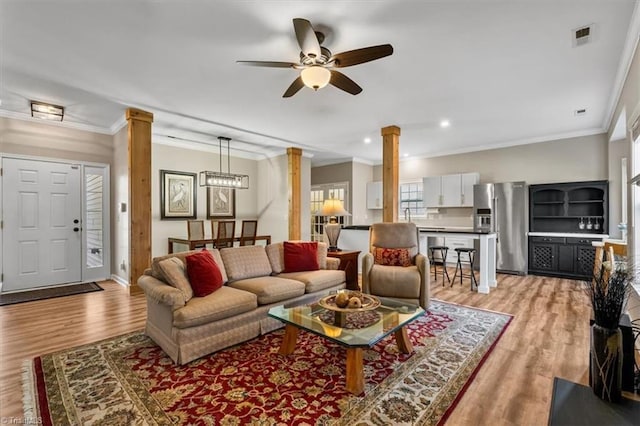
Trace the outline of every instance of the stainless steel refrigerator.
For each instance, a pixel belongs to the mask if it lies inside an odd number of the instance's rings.
[[[480,184],[474,185],[474,206],[473,210],[474,230],[479,231],[491,231],[497,233],[496,262],[496,268],[498,272],[509,273],[523,275],[527,273],[527,240],[526,229],[527,225],[526,216],[526,182],[509,182],[507,183]],[[479,250],[476,246],[477,264],[479,266]],[[478,240],[474,240],[478,246]]]

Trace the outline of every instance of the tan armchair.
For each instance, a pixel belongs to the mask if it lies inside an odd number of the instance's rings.
[[[374,295],[402,300],[419,305],[425,309],[429,307],[430,297],[430,285],[429,262],[427,256],[419,253],[419,239],[417,227],[412,223],[375,223],[370,228],[369,252],[364,255],[362,265],[362,276],[363,292]],[[404,248],[408,249],[411,262],[411,266],[388,266],[374,263],[375,248]]]

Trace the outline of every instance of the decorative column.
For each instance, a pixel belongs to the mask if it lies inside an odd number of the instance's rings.
[[[399,163],[399,146],[400,128],[396,126],[389,126],[381,129],[381,134],[383,138],[383,167],[382,171],[383,179],[383,222],[396,222],[398,218]]]
[[[288,178],[289,200],[289,240],[297,240],[301,239],[301,164],[302,150],[298,148],[287,148],[288,164]]]
[[[151,264],[151,131],[153,119],[153,114],[139,109],[130,108],[125,111],[128,124],[128,143],[129,205],[130,257],[129,294],[141,293],[142,291],[136,281]]]

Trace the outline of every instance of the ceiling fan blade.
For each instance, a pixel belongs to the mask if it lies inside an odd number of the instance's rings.
[[[304,88],[304,84],[301,77],[297,77],[285,92],[283,95],[283,98],[287,98],[292,96],[298,92],[303,86]]]
[[[331,59],[334,63],[334,67],[346,67],[356,65],[378,59],[391,55],[393,52],[393,47],[389,44],[385,44],[383,45],[373,46],[335,54]]]
[[[320,45],[314,30],[309,21],[301,18],[294,18],[293,21],[294,29],[298,43],[303,53],[310,58],[319,58],[321,55]]]
[[[236,61],[237,63],[250,66],[264,67],[287,68],[294,68],[297,64],[289,62],[265,61]]]
[[[345,75],[335,70],[331,70],[331,77],[329,83],[340,89],[349,93],[355,95],[359,94],[363,89],[355,82]]]

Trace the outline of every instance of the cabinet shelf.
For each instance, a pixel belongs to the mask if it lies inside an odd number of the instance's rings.
[[[571,204],[577,204],[594,203],[602,203],[605,201],[603,200],[569,200],[568,203]]]
[[[532,217],[535,219],[578,219],[582,218],[586,219],[593,218],[597,219],[601,219],[605,216],[601,215],[593,215],[571,216],[539,216],[537,215]]]
[[[560,204],[564,204],[564,201],[534,201],[534,204],[539,205],[549,205]]]

